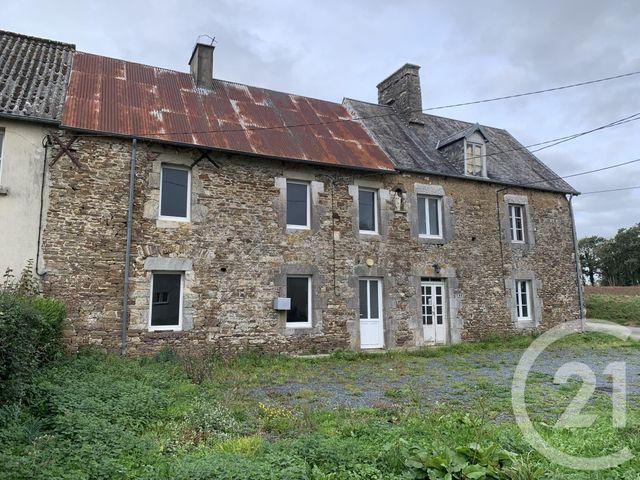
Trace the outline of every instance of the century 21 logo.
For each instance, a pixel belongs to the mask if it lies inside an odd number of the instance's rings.
[[[529,444],[551,461],[572,469],[596,471],[615,467],[633,458],[631,451],[625,446],[615,453],[598,457],[581,457],[568,454],[548,444],[537,431],[527,413],[525,398],[526,381],[530,370],[536,360],[551,344],[564,337],[578,331],[579,321],[563,324],[548,331],[536,339],[523,354],[514,374],[512,386],[512,405],[516,421]],[[572,361],[564,364],[558,369],[554,377],[554,383],[566,384],[570,377],[581,377],[582,384],[578,392],[555,424],[555,428],[586,428],[592,426],[598,415],[582,413],[596,389],[596,375],[590,367],[583,363]],[[624,362],[610,362],[602,372],[612,385],[613,426],[622,429],[626,424],[626,366]],[[606,333],[625,340],[630,337],[631,331],[627,328],[617,325]]]

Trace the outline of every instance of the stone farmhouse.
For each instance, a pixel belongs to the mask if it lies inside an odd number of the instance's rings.
[[[168,346],[180,349],[215,348],[228,352],[251,349],[281,352],[324,352],[342,349],[385,349],[475,340],[487,335],[542,330],[582,315],[570,197],[578,193],[504,130],[423,113],[418,66],[406,64],[379,84],[377,105],[350,99],[337,103],[214,79],[213,46],[198,43],[191,54],[189,74],[77,51],[73,45],[0,32],[0,137],[2,144],[0,175],[0,266],[18,269],[33,258],[45,292],[64,300],[68,307],[68,341],[74,347],[91,344],[134,354],[152,352]]]

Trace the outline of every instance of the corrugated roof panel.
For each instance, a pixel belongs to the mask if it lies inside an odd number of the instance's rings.
[[[212,89],[196,88],[191,74],[166,70],[85,53],[77,53],[71,74],[63,123],[64,127],[181,143],[287,159],[314,162],[322,164],[391,171],[395,168],[391,161],[359,123],[353,120],[345,107],[339,104],[218,80],[214,80]],[[298,125],[331,122],[344,120],[330,125]]]
[[[61,119],[66,90],[75,49],[73,45],[0,30],[0,114],[57,122]]]

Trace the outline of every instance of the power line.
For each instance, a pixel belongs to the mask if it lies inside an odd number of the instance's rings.
[[[556,87],[510,95],[472,101],[459,103],[427,108],[421,111],[430,111],[478,104],[492,102],[501,100],[517,98],[527,96],[556,91],[582,86],[608,81],[621,78],[628,77],[640,74],[640,70],[628,73],[592,80]]]
[[[640,158],[636,159],[595,169],[582,172],[565,175],[550,179],[546,179],[514,185],[515,187],[523,186],[527,186],[539,183],[547,182],[551,182],[563,179],[575,177],[607,170],[635,163],[640,162]]]
[[[610,189],[596,191],[584,192],[583,191],[582,195],[597,194],[603,193],[614,192],[629,190],[638,189],[640,188],[640,184],[635,186],[625,187]]]

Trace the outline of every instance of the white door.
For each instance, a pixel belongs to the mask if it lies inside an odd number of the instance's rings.
[[[362,349],[379,348],[384,348],[384,343],[382,305],[382,289],[381,280],[377,279],[359,279],[359,285],[360,307],[360,346]]]
[[[422,321],[423,325],[424,337],[426,343],[443,344],[447,342],[447,333],[446,304],[444,282],[438,281],[422,281],[421,287]]]

